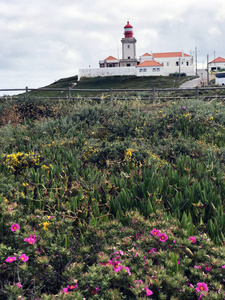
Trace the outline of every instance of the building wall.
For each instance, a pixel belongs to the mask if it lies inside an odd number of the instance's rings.
[[[186,73],[186,75],[190,76],[195,75],[194,65],[193,62],[193,58],[191,57],[169,57],[167,58],[155,58],[156,61],[164,65],[163,69],[164,67],[163,74],[165,76],[167,76],[171,73],[176,73],[174,72],[181,73]],[[180,62],[180,67],[179,68],[179,64]]]
[[[135,67],[115,67],[111,68],[97,68],[81,69],[79,70],[78,79],[79,81],[81,77],[96,77],[101,76],[99,77],[110,76],[117,76],[132,75],[136,76],[137,74],[137,68]]]
[[[137,67],[137,76],[169,76],[169,74],[174,73],[179,73],[179,66],[177,67],[171,66],[167,67],[163,66],[162,67],[158,66],[155,67]],[[180,71],[180,73],[186,73],[187,76],[194,76],[195,74],[194,67],[192,66],[181,66]]]
[[[219,62],[216,63],[212,62],[214,63],[209,63],[209,69],[212,71],[217,71],[218,69],[219,68],[224,69],[225,67],[225,63],[224,62],[218,63]]]
[[[99,61],[99,66],[100,68],[111,67],[119,67],[120,63],[119,60],[101,60],[103,61]]]
[[[163,76],[164,75],[163,72],[163,67],[156,67],[158,66],[154,67],[146,67],[142,66],[144,67],[137,67],[137,76],[161,76],[159,75]]]

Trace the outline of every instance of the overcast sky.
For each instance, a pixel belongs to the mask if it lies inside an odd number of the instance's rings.
[[[22,88],[26,86],[35,88],[47,85],[61,78],[77,75],[79,68],[98,67],[98,62],[110,55],[121,58],[121,39],[124,33],[124,27],[129,19],[134,31],[134,36],[137,40],[136,48],[138,57],[146,52],[162,52],[183,51],[188,54],[193,53],[196,46],[199,67],[205,67],[208,53],[210,61],[219,56],[225,57],[224,39],[225,35],[225,0],[159,0],[155,1],[149,0],[36,0],[0,0],[0,89],[7,88]]]

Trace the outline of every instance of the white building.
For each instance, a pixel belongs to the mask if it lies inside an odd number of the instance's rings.
[[[209,64],[209,70],[212,71],[220,71],[222,68],[222,70],[225,69],[225,59],[221,57],[217,57],[217,58],[210,62],[209,62],[208,66]]]
[[[141,62],[137,67],[137,76],[156,76],[163,75],[163,65],[153,60],[148,60]]]
[[[184,73],[190,76],[195,75],[193,60],[193,57],[182,52],[150,53],[152,54],[146,53],[139,58],[139,61],[136,57],[136,40],[133,35],[133,28],[128,21],[124,29],[124,37],[121,41],[122,45],[122,59],[118,59],[110,55],[105,59],[99,61],[99,68],[79,69],[78,81],[82,77],[89,77],[123,75],[148,76],[154,76],[159,75],[168,76],[172,73]]]
[[[182,52],[167,52],[165,53],[151,53],[153,54],[146,53],[140,57],[140,63],[137,67],[138,71],[137,72],[137,76],[143,76],[156,75],[169,76],[170,74],[177,73],[184,73],[189,76],[191,76],[195,75],[194,69],[193,58],[193,57]],[[144,65],[147,69],[147,71],[142,72],[142,68]]]

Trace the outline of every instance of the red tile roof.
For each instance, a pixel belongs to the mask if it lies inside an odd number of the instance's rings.
[[[153,57],[156,58],[162,58],[169,57],[167,58],[174,57],[182,57],[182,52],[168,52],[164,53],[153,53]],[[191,56],[184,53],[183,54],[184,57],[188,57]]]
[[[145,55],[141,55],[144,56],[152,56],[148,53],[143,54]]]
[[[118,59],[112,56],[110,56],[105,59],[106,60],[116,60]]]
[[[217,58],[210,62],[211,63],[218,63],[225,62],[225,59],[221,57],[217,57]]]
[[[163,65],[153,60],[151,61],[145,61],[139,64],[137,67],[142,67],[157,66],[163,66]]]

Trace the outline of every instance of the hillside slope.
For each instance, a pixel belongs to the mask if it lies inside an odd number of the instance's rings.
[[[74,77],[63,78],[43,88],[55,88],[66,89],[69,87],[73,89],[72,96],[75,96],[81,93],[74,90],[79,89],[111,89],[109,88],[118,89],[152,89],[153,87],[160,88],[171,88],[179,86],[178,77],[176,76],[146,76],[142,77],[130,76],[113,76],[105,77],[87,78],[83,78],[79,81],[77,80],[77,76],[72,76]],[[38,91],[31,91],[30,94],[36,96],[44,96],[63,97],[67,95],[67,92],[57,91],[53,91],[49,92],[37,90]],[[189,79],[195,77],[182,77],[182,83]],[[84,93],[87,94],[87,92]]]

